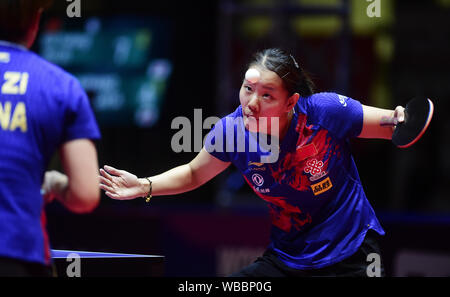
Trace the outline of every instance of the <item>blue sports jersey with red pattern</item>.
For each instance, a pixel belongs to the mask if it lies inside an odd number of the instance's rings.
[[[94,139],[100,138],[100,133],[86,94],[74,77],[58,67],[44,60],[37,55],[21,46],[1,41],[0,46],[0,212],[0,256],[44,264],[50,264],[50,249],[45,227],[44,203],[40,191],[46,169],[51,158],[59,147],[67,141],[83,138]]]
[[[238,107],[234,112],[223,118],[216,124],[207,136],[205,142],[205,149],[211,154],[222,161],[231,162],[239,169],[247,182],[257,195],[267,202],[272,220],[271,242],[268,248],[274,251],[283,262],[290,267],[298,269],[315,269],[325,267],[341,261],[355,253],[363,241],[366,233],[370,228],[384,236],[384,232],[364,192],[350,148],[349,138],[358,136],[362,130],[363,117],[362,104],[356,100],[334,93],[318,93],[306,98],[301,97],[294,108],[295,112],[287,133],[279,145],[279,154],[275,163],[261,163],[262,156],[267,154],[267,150],[262,148],[257,134],[251,133],[244,128],[242,118],[242,106]],[[245,138],[246,150],[238,150],[237,145],[239,137]],[[230,124],[235,133],[230,136]],[[250,150],[253,144],[258,150]],[[223,141],[218,146],[218,140]]]

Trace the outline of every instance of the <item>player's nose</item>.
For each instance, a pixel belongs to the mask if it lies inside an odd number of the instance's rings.
[[[252,94],[249,101],[247,106],[251,111],[253,113],[257,113],[259,109],[259,100],[257,94]]]

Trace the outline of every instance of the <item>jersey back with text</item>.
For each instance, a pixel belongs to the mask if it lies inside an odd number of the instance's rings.
[[[74,77],[58,67],[46,61],[30,51],[17,45],[1,42],[0,47],[0,240],[0,257],[7,257],[32,262],[48,264],[50,260],[48,240],[45,229],[44,203],[40,191],[45,171],[52,157],[60,146],[67,141],[83,138],[92,139],[100,139],[100,133],[86,94]]]

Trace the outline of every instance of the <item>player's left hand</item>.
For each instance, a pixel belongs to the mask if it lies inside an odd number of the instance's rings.
[[[56,198],[64,196],[64,194],[68,186],[68,178],[66,175],[54,170],[45,172],[44,182],[42,186],[43,197],[46,204],[52,202]]]

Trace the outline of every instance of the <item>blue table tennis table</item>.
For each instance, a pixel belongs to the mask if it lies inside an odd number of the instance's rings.
[[[55,272],[58,277],[69,277],[73,276],[86,277],[104,277],[115,276],[119,277],[126,276],[135,277],[158,276],[163,276],[164,272],[164,256],[158,255],[129,254],[123,253],[101,252],[66,250],[58,250],[54,249],[50,251]]]

